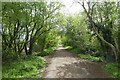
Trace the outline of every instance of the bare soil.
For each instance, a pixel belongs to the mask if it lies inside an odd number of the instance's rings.
[[[46,78],[110,78],[110,76],[103,71],[102,66],[102,65],[98,63],[92,62],[91,61],[78,58],[72,55],[69,51],[65,50],[65,48],[61,46],[55,51],[54,55],[51,56],[46,58],[48,62],[48,66],[47,66],[43,77]]]

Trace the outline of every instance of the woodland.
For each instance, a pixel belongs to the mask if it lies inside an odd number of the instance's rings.
[[[48,2],[44,0],[43,1],[37,2],[2,2],[2,26],[1,37],[0,37],[2,45],[1,50],[2,48],[2,77],[5,78],[42,78],[42,74],[40,73],[44,72],[44,68],[47,64],[45,58],[43,57],[48,56],[54,54],[54,52],[58,47],[59,45],[63,45],[66,49],[76,55],[80,58],[86,59],[97,63],[105,63],[104,70],[108,73],[115,78],[116,78],[120,77],[120,22],[120,2],[110,2],[106,1],[102,2],[95,2],[85,1],[81,2],[80,0],[76,1],[75,2],[82,6],[83,10],[77,14],[73,15],[66,15],[61,12],[61,7],[62,9],[65,5],[58,1],[54,2]]]

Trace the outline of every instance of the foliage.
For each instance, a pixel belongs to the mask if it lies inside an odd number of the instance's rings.
[[[3,62],[3,78],[26,78],[37,78],[41,77],[41,72],[40,74],[39,71],[40,68],[40,73],[44,66],[45,62],[44,61],[40,56],[42,56],[48,55],[52,53],[56,49],[53,47],[57,47],[60,39],[58,35],[59,30],[57,30],[55,29],[58,22],[58,18],[56,16],[59,10],[62,6],[63,5],[59,2],[48,2],[45,0],[43,0],[39,2],[3,2],[2,5],[2,27],[3,25],[2,32],[2,46],[3,56],[2,54]],[[40,57],[36,56],[34,56],[37,54]],[[26,55],[27,55],[27,57],[23,57]],[[32,55],[34,52],[35,55]]]
[[[118,58],[120,54],[119,49],[120,49],[118,44],[119,42],[118,37],[119,39],[119,35],[116,34],[119,34],[119,24],[117,23],[119,20],[118,16],[119,16],[118,12],[119,10],[117,5],[117,2],[97,2],[75,1],[78,3],[83,7],[84,11],[79,13],[79,14],[67,16],[65,17],[66,19],[66,24],[64,24],[65,28],[64,33],[65,37],[63,39],[63,44],[69,46],[73,46],[71,47],[79,49],[78,51],[84,53],[89,53],[95,55],[99,55],[104,57],[106,61],[111,62],[118,61],[119,58]],[[78,50],[74,50],[76,51]],[[85,6],[86,5],[88,6]]]
[[[103,62],[104,60],[104,58],[99,56],[97,56],[87,53],[82,53],[82,51],[78,48],[73,48],[70,46],[66,46],[66,50],[67,49],[74,54],[77,54],[77,56],[83,59],[85,59],[96,62]]]
[[[57,49],[55,47],[51,47],[51,48],[46,49],[45,48],[43,52],[40,52],[35,55],[40,56],[42,56],[40,57],[47,56],[53,54],[55,49]]]
[[[52,49],[52,47],[57,47],[60,44],[60,41],[61,39],[60,39],[59,33],[58,33],[60,31],[56,30],[56,28],[50,30],[52,30],[42,35],[41,35],[41,37],[40,36],[34,45],[35,47],[33,49],[34,52],[42,52],[43,53],[45,49],[50,49],[50,48]],[[41,38],[42,37],[42,38]]]
[[[85,59],[96,62],[103,62],[105,60],[101,57],[98,57],[92,56],[89,54],[79,54],[78,56],[81,58]]]
[[[48,34],[49,30],[51,34],[53,34],[51,29],[55,28],[57,21],[56,15],[61,6],[62,6],[61,3],[57,2],[51,2],[49,3],[44,0],[43,1],[37,2],[12,2],[6,3],[5,1],[2,5],[2,19],[3,23],[1,24],[5,27],[2,28],[3,34],[2,32],[3,40],[2,39],[3,47],[3,57],[11,55],[13,56],[16,55],[20,56],[23,50],[25,51],[26,55],[31,55],[33,51],[33,46],[38,43],[39,39],[41,43],[39,45],[43,46],[39,48],[43,48],[41,50],[45,49],[47,44],[46,43],[52,38],[48,38],[49,36]],[[12,52],[14,54],[12,54],[8,52]],[[52,44],[49,46],[50,47]],[[47,41],[46,39],[47,37]],[[55,44],[57,44],[56,42]]]
[[[118,14],[119,8],[118,10],[118,5],[115,5],[119,2],[106,2],[108,1],[102,2],[98,2],[100,3],[95,2],[79,2],[78,0],[78,3],[83,7],[85,14],[86,12],[87,19],[86,19],[88,26],[88,28],[92,33],[99,41],[99,42],[102,47],[101,47],[104,52],[106,52],[106,54],[103,54],[107,57],[105,58],[109,60],[107,61],[113,61],[115,60],[118,61],[119,50],[118,41],[117,39],[118,35],[115,37],[114,35],[119,32],[117,22],[119,21]],[[111,60],[110,56],[111,58],[111,55],[114,60],[112,60]],[[86,3],[87,6],[85,6],[85,3]]]
[[[5,78],[38,78],[42,76],[41,73],[45,65],[45,61],[42,57],[34,56],[27,56],[29,57],[25,57],[17,59],[16,61],[10,62],[3,64],[2,72],[3,70],[2,74],[2,77]]]
[[[66,47],[64,48],[69,50],[73,48],[72,46],[64,46]]]
[[[2,5],[2,39],[0,36],[2,40],[3,62],[3,76],[4,78],[9,77],[7,78],[14,77],[18,78],[23,77],[39,77],[35,75],[38,74],[38,67],[41,66],[41,69],[44,65],[44,63],[43,59],[37,57],[40,56],[46,56],[53,53],[55,49],[59,44],[63,44],[66,48],[67,49],[76,54],[80,57],[88,60],[100,62],[105,60],[111,62],[118,61],[120,56],[120,21],[119,23],[120,14],[119,16],[120,11],[120,7],[118,6],[118,2],[87,2],[76,1],[83,7],[84,11],[74,15],[67,15],[67,16],[61,13],[60,14],[60,9],[63,5],[59,2],[48,2],[45,0],[38,2],[3,2]],[[117,67],[116,69],[116,64],[107,64],[106,69],[114,76],[119,75],[116,73]],[[22,52],[26,52],[24,53],[29,57],[23,58],[21,57],[24,57]],[[36,57],[33,56],[35,55]]]
[[[99,50],[100,52],[101,50],[100,45],[96,37],[90,34],[92,33],[87,28],[86,22],[84,22],[84,21],[86,17],[84,17],[80,15],[80,17],[78,14],[74,16],[70,16],[66,17],[66,30],[64,34],[65,34],[62,40],[63,40],[63,44],[66,46],[71,46],[73,48],[72,51],[73,52],[79,54],[90,54],[88,53],[93,54],[97,54]],[[82,12],[81,14],[83,14]]]
[[[71,52],[76,54],[80,54],[81,52],[81,50],[77,48],[72,48],[74,49],[70,49]]]
[[[74,54],[83,59],[85,59],[95,62],[104,62],[105,61],[103,57],[101,56],[97,56],[92,54],[86,53],[82,53],[82,51],[78,48],[73,48],[70,46],[66,46],[65,48]]]
[[[109,63],[105,65],[104,70],[110,74],[114,77],[116,78],[120,78],[120,64],[116,63]]]

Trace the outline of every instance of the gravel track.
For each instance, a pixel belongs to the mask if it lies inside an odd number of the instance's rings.
[[[61,45],[55,52],[53,56],[52,54],[52,57],[46,60],[49,62],[48,66],[47,66],[43,77],[46,78],[110,78],[110,76],[109,76],[102,70],[101,66],[102,65],[94,62],[91,62],[91,61],[78,58],[74,56],[63,47]]]

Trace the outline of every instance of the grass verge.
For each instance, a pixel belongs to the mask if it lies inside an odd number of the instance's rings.
[[[89,54],[78,54],[79,57],[85,59],[95,62],[103,62],[103,58],[102,57],[98,57],[92,56]]]
[[[36,52],[34,53],[35,55],[43,57],[46,56],[53,54],[56,48],[57,47],[51,47],[47,49],[46,50],[45,48],[43,52]]]
[[[116,78],[120,78],[120,64],[116,63],[109,63],[104,66],[104,70],[108,73],[111,74],[112,77]]]
[[[44,68],[46,62],[45,61],[42,57],[34,56],[27,56],[29,57],[25,57],[17,59],[13,62],[9,63],[10,62],[3,64],[2,69],[2,78],[39,78],[43,75],[41,74]]]
[[[100,57],[96,57],[89,54],[81,54],[80,50],[77,48],[75,48],[75,49],[70,46],[66,46],[65,48],[74,54],[77,54],[77,56],[83,59],[85,59],[95,62],[104,62],[105,61],[104,58]],[[107,63],[104,67],[103,65],[103,69],[109,74],[113,77],[115,78],[119,78],[120,80],[120,64],[116,63]]]
[[[95,62],[103,62],[105,60],[101,57],[96,57],[89,54],[82,54],[80,50],[81,49],[70,47],[72,46],[66,46],[65,48],[74,54],[77,54],[77,56],[83,59],[85,59]]]

